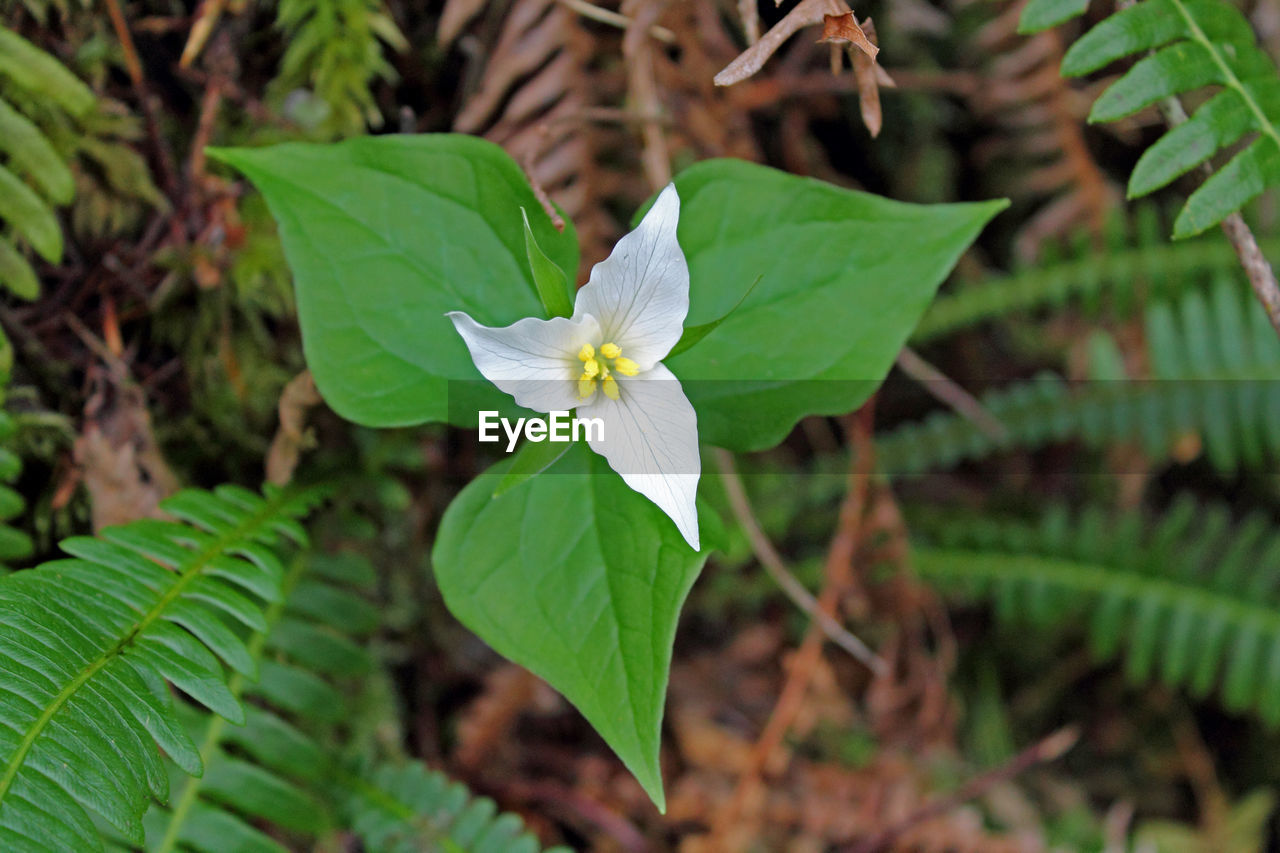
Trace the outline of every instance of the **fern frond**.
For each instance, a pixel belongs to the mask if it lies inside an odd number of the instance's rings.
[[[312,838],[332,826],[325,786],[332,773],[332,758],[316,737],[348,703],[335,681],[366,675],[373,665],[369,654],[352,640],[377,620],[365,597],[375,580],[371,566],[352,556],[315,556],[294,559],[285,576],[280,598],[266,608],[264,629],[249,638],[245,647],[270,683],[253,684],[238,672],[230,676],[228,690],[234,698],[288,696],[287,701],[262,701],[245,707],[246,724],[237,727],[221,717],[202,713],[188,703],[180,703],[205,768],[203,776],[181,778],[169,809],[155,803],[144,819],[149,853],[169,853],[177,849],[266,851],[285,853],[285,848],[252,824],[259,820],[296,836]],[[341,602],[359,631],[351,631],[348,624],[331,624],[338,613],[315,607],[316,600]],[[325,698],[323,715],[308,714],[315,693]],[[302,713],[290,713],[281,706],[305,709]]]
[[[1093,651],[1102,660],[1123,653],[1127,676],[1138,685],[1155,679],[1202,696],[1219,685],[1223,704],[1232,711],[1254,711],[1271,725],[1280,724],[1280,591],[1275,583],[1280,562],[1280,528],[1262,514],[1234,523],[1227,508],[1182,497],[1154,523],[1138,514],[1116,515],[1113,509],[1092,508],[1072,517],[1060,506],[1034,522],[966,518],[924,523],[931,543],[913,549],[913,566],[923,576],[957,593],[991,602],[1000,617],[1046,628],[1084,625]]]
[[[237,724],[245,720],[244,708],[228,688],[224,665],[249,678],[259,669],[245,642],[244,633],[265,628],[262,602],[280,599],[284,568],[271,548],[286,539],[302,544],[306,535],[296,520],[318,498],[314,492],[290,494],[270,489],[264,497],[229,485],[210,493],[184,490],[161,505],[181,522],[147,520],[104,530],[99,538],[75,537],[61,545],[71,557],[0,578],[0,800],[0,847],[16,853],[103,849],[90,815],[97,814],[132,843],[143,843],[142,815],[151,798],[167,799],[170,784],[157,745],[185,772],[196,775],[204,769],[198,749],[180,725],[165,680],[204,706]]]
[[[475,796],[464,786],[416,762],[399,765],[384,764],[353,784],[347,810],[352,827],[370,853],[439,853],[464,850],[468,853],[537,853],[542,849],[536,837],[526,830],[520,817],[509,813],[499,814],[492,800]],[[548,848],[547,853],[569,853],[567,847]]]
[[[982,280],[940,295],[931,305],[912,335],[912,344],[923,344],[976,325],[1016,315],[1077,305],[1091,313],[1104,304],[1118,316],[1127,316],[1133,309],[1154,298],[1172,298],[1239,270],[1239,260],[1230,244],[1218,235],[1171,243],[1158,233],[1161,226],[1155,207],[1139,207],[1133,216],[1132,237],[1113,227],[1108,251],[1099,252],[1086,233],[1071,243],[1060,258],[1044,257],[1039,264],[1027,266],[1010,274]],[[1280,237],[1259,239],[1265,255],[1280,253]]]
[[[1147,381],[1104,378],[1072,386],[1053,373],[984,395],[983,404],[1006,429],[1004,437],[995,437],[953,413],[936,413],[921,421],[896,428],[877,440],[877,457],[884,472],[915,473],[1011,449],[1031,449],[1068,440],[1080,440],[1095,448],[1123,441],[1137,441],[1150,456],[1166,457],[1179,441],[1191,435],[1201,436],[1213,467],[1228,475],[1243,466],[1254,469],[1280,457],[1280,432],[1273,428],[1280,415],[1280,344],[1263,311],[1237,284],[1220,280],[1207,297],[1193,290],[1174,305],[1159,302],[1146,312],[1147,355],[1153,374]]]
[[[31,538],[23,531],[7,523],[25,511],[25,498],[11,486],[18,479],[22,469],[21,459],[12,448],[13,440],[17,431],[17,425],[11,414],[0,408],[0,576],[9,572],[8,564],[29,557],[35,549]],[[2,407],[7,394],[8,365],[0,367],[0,407]],[[8,346],[8,341],[3,341],[4,346]]]
[[[1280,183],[1280,77],[1274,64],[1258,46],[1251,25],[1237,9],[1223,0],[1144,0],[1103,20],[1074,44],[1063,59],[1062,74],[1069,77],[1090,73],[1123,58],[1152,51],[1098,97],[1090,115],[1090,122],[1111,122],[1168,98],[1212,85],[1223,89],[1204,102],[1186,122],[1172,129],[1142,155],[1130,178],[1128,193],[1131,198],[1143,196],[1164,186],[1250,134],[1258,135],[1190,196],[1174,224],[1174,238],[1190,236],[1217,224],[1268,188]],[[1039,0],[1024,11],[1023,27],[1040,29],[1081,14],[1088,3],[1081,0]]]

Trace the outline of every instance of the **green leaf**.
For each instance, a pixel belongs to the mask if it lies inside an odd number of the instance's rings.
[[[626,486],[601,457],[578,443],[547,471],[494,498],[503,471],[486,472],[469,485],[446,511],[433,554],[435,576],[450,611],[498,652],[541,676],[574,704],[616,752],[661,809],[664,801],[658,758],[663,707],[678,613],[709,552],[693,553],[670,520],[655,505]],[[715,538],[715,513],[704,508],[699,513],[704,543]]]
[[[763,449],[777,444],[804,415],[852,412],[879,385],[946,274],[989,219],[1006,206],[1006,201],[931,206],[904,204],[736,160],[712,160],[695,165],[676,178],[682,204],[679,239],[691,269],[691,306],[686,326],[696,326],[724,317],[724,322],[687,351],[667,360],[697,411],[702,441],[735,450]],[[761,283],[742,298],[759,275]]]
[[[307,358],[321,391],[340,414],[368,425],[391,425],[446,420],[474,425],[477,408],[511,410],[511,402],[481,378],[444,312],[463,309],[484,324],[501,326],[540,313],[542,307],[514,216],[518,205],[539,209],[518,168],[500,149],[475,138],[451,136],[393,137],[354,140],[331,146],[295,145],[210,152],[244,171],[263,191],[278,221],[296,281]],[[743,304],[697,344],[669,361],[697,410],[703,440],[738,450],[775,445],[802,416],[851,411],[882,381],[903,343],[957,257],[1005,202],[928,206],[898,203],[734,160],[719,160],[696,165],[676,179],[683,199],[679,236],[692,270],[690,327],[710,324]],[[577,269],[574,234],[560,234],[541,216],[531,223],[538,243],[562,269]]]
[[[22,299],[33,300],[39,295],[39,282],[29,263],[8,239],[0,237],[0,284]]]
[[[369,426],[388,426],[447,420],[450,411],[469,411],[473,425],[476,409],[510,409],[510,400],[483,381],[445,312],[462,309],[485,325],[503,326],[543,311],[523,240],[519,206],[536,211],[530,222],[538,243],[561,269],[577,270],[578,252],[574,230],[555,231],[518,167],[499,147],[478,138],[456,135],[394,136],[354,139],[331,145],[293,143],[257,149],[209,149],[209,155],[243,171],[263,193],[276,220],[294,276],[306,357],[322,395],[341,416]],[[474,386],[475,406],[450,405],[449,397]]]
[[[0,99],[0,149],[10,156],[10,163],[32,178],[40,186],[51,201],[60,204],[67,204],[73,199],[75,188],[70,170],[48,140],[31,121]]]
[[[7,28],[0,27],[0,76],[7,77],[20,88],[48,98],[73,115],[78,116],[88,112],[96,103],[96,98],[92,91],[55,58]]]
[[[714,330],[737,309],[758,284],[763,276],[758,276],[749,289],[745,292],[734,307],[723,316],[711,322],[685,328],[680,338],[666,358],[671,358],[691,348]]]
[[[63,245],[61,229],[51,208],[32,190],[8,169],[0,165],[0,221],[8,221],[18,234],[27,240],[39,255],[54,264],[61,259]]]
[[[1031,0],[1023,7],[1018,26],[1018,32],[1022,34],[1035,33],[1052,27],[1083,14],[1088,8],[1089,0]]]
[[[510,465],[494,489],[493,498],[499,496],[548,468],[568,452],[571,442],[539,442],[525,441],[515,455]]]
[[[570,317],[574,311],[570,296],[570,283],[563,270],[552,261],[540,248],[530,225],[526,210],[522,206],[521,213],[523,221],[526,252],[531,271],[542,303],[548,317]]]

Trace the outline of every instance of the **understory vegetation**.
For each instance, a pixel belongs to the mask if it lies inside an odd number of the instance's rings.
[[[1267,0],[869,0],[682,0],[281,0],[274,2],[0,0],[0,851],[468,851],[1096,851],[1102,853],[1260,853],[1280,848],[1280,293],[1268,261],[1280,258],[1280,15]],[[800,403],[776,446],[700,408],[703,564],[676,564],[666,540],[653,547],[677,603],[636,620],[677,626],[669,662],[653,641],[657,795],[583,701],[496,653],[445,592],[444,561],[467,550],[448,522],[482,514],[474,501],[521,487],[549,466],[605,463],[527,454],[482,479],[506,454],[451,417],[389,415],[365,426],[323,382],[304,278],[278,198],[235,151],[282,143],[326,144],[424,133],[488,139],[522,172],[529,209],[507,211],[536,285],[583,283],[663,186],[717,178],[725,157],[939,211],[1008,197],[1009,207],[972,227],[918,323],[889,315],[927,283],[905,281],[873,303],[813,298],[810,317],[751,346],[803,350],[817,321],[873,309],[911,330],[886,376],[741,376]],[[784,257],[689,326],[671,356],[678,375],[750,301],[822,295],[825,278],[779,295],[778,277],[809,259]],[[778,184],[761,219],[820,222],[831,257],[907,208],[869,205],[868,221],[787,207],[794,184]],[[693,278],[741,262],[706,221],[681,232]],[[547,487],[548,505],[520,517],[582,526],[588,497]],[[362,304],[378,283],[360,281],[352,303],[424,336],[412,305]],[[648,529],[621,511],[591,521],[638,555]],[[391,226],[414,223],[408,179],[374,206]],[[500,265],[466,244],[438,250],[459,265]],[[871,264],[907,248],[862,244],[850,252]],[[686,380],[695,407],[719,392]],[[371,382],[365,396],[380,403],[398,390]],[[482,303],[480,283],[462,281],[457,292]],[[775,180],[745,167],[733,180]]]

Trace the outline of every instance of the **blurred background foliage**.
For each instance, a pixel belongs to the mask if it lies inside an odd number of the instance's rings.
[[[307,523],[313,546],[292,564],[295,585],[254,651],[277,669],[259,685],[241,684],[252,711],[244,731],[183,705],[183,721],[220,769],[199,781],[175,776],[170,809],[153,808],[143,823],[171,849],[215,849],[233,831],[254,849],[509,849],[688,850],[1258,851],[1280,849],[1274,805],[1280,754],[1280,345],[1222,232],[1170,241],[1181,208],[1204,178],[1193,172],[1135,204],[1123,201],[1130,173],[1167,129],[1154,105],[1102,125],[1087,122],[1092,102],[1141,56],[1068,80],[1058,70],[1080,35],[1116,11],[1106,0],[1068,21],[1075,4],[994,0],[874,0],[853,10],[878,41],[891,88],[856,58],[836,76],[813,28],[785,41],[757,74],[725,87],[712,79],[760,34],[806,3],[734,1],[432,0],[0,0],[0,316],[6,384],[0,434],[0,564],[20,571],[54,555],[59,538],[149,516],[181,485],[327,483],[334,497]],[[548,688],[494,655],[447,616],[433,586],[428,555],[438,517],[460,487],[495,459],[467,433],[440,428],[370,431],[341,422],[307,386],[288,272],[271,217],[247,184],[205,162],[204,146],[335,139],[366,133],[453,131],[482,135],[503,146],[575,224],[584,245],[580,282],[669,172],[706,157],[734,156],[913,202],[1014,199],[958,266],[880,394],[856,417],[807,420],[776,450],[737,459],[746,505],[709,474],[707,496],[735,525],[694,591],[677,642],[664,749],[671,811],[662,818],[586,725]],[[834,645],[808,652],[809,617],[781,592],[760,539],[804,587],[837,603],[839,619],[891,664],[878,678]],[[841,507],[856,498],[858,559],[835,588],[825,557]],[[1280,56],[1280,12],[1267,0],[1212,0],[1237,9],[1265,56]],[[1280,249],[1275,194],[1264,191],[1243,210],[1266,256]],[[339,794],[306,785],[320,759],[344,762]],[[1020,34],[1024,6],[1064,24]],[[1192,109],[1218,91],[1199,87],[1184,98]]]

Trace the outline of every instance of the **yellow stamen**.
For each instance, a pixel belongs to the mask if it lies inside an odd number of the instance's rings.
[[[585,343],[581,349],[578,355],[579,360],[586,362],[594,358],[595,354],[595,348],[589,343]]]
[[[617,357],[614,363],[614,369],[620,374],[626,376],[634,376],[638,374],[639,370],[637,363],[628,358],[622,357]]]
[[[599,374],[600,370],[600,365],[594,358],[586,359],[583,370],[583,378],[593,378]]]
[[[618,400],[620,396],[617,382],[611,377],[606,375],[602,383],[603,391],[608,398],[614,400]]]
[[[622,351],[620,347],[614,343],[610,342],[601,346],[600,351],[601,355],[608,359],[615,359],[619,357]]]
[[[596,381],[585,374],[578,380],[578,393],[580,398],[585,400],[594,394],[596,387]]]

